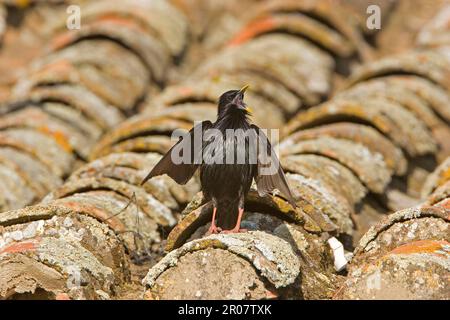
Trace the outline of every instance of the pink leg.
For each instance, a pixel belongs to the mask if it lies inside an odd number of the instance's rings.
[[[221,232],[226,233],[232,233],[247,232],[247,229],[242,229],[240,228],[242,217],[245,209],[239,208],[239,212],[237,221],[236,225],[233,229],[229,230],[224,230]]]
[[[215,234],[220,232],[221,230],[221,229],[217,227],[215,223],[217,208],[215,207],[214,206],[212,220],[211,225],[207,232],[208,236],[210,234]]]

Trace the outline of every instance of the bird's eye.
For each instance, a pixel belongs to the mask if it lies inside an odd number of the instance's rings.
[[[237,91],[233,91],[235,92],[231,92],[228,97],[230,100],[230,101],[234,99],[237,93]]]

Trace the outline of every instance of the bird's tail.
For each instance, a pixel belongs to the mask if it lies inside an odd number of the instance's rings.
[[[238,215],[239,205],[238,201],[234,200],[221,200],[217,205],[217,214],[216,212],[217,220],[217,226],[224,230],[229,230],[234,228],[237,222]]]

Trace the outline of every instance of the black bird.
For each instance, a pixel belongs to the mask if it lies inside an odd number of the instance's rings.
[[[205,199],[213,202],[213,214],[211,226],[208,232],[213,233],[223,232],[229,233],[246,231],[240,228],[241,220],[244,209],[244,200],[251,186],[253,179],[255,179],[259,195],[264,196],[275,189],[279,190],[294,207],[296,206],[279,161],[266,135],[256,125],[250,124],[248,117],[250,114],[244,101],[244,92],[249,87],[245,85],[242,89],[228,91],[220,96],[218,106],[218,116],[216,122],[204,121],[196,125],[171,148],[144,179],[142,183],[155,176],[166,174],[180,184],[184,184],[192,177],[196,170],[200,167],[200,182]],[[202,134],[202,139],[200,143],[194,144],[196,132]],[[174,156],[188,156],[184,162],[174,161]],[[266,171],[272,165],[276,170]],[[227,136],[231,132],[236,134]]]

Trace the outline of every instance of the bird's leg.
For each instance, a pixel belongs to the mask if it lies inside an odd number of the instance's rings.
[[[223,230],[222,233],[232,233],[247,232],[247,229],[242,229],[240,228],[242,216],[243,216],[244,210],[243,208],[239,208],[239,212],[237,221],[236,225],[233,229],[229,230]]]
[[[211,225],[208,231],[207,232],[208,236],[210,234],[215,234],[220,232],[221,230],[221,229],[217,227],[215,223],[217,209],[214,205],[213,212],[213,213]]]

